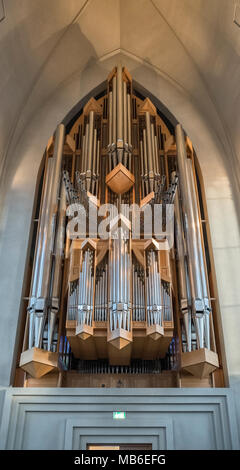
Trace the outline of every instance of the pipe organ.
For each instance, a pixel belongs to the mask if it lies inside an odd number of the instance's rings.
[[[66,341],[76,362],[87,363],[104,364],[105,369],[118,368],[132,371],[134,362],[138,361],[139,371],[154,369],[152,361],[162,361],[168,354],[172,357],[170,367],[179,373],[189,373],[201,379],[206,377],[219,367],[215,336],[212,301],[214,294],[210,292],[209,275],[206,259],[206,240],[203,236],[199,189],[197,183],[194,149],[178,123],[174,134],[149,98],[145,98],[133,89],[132,78],[124,66],[118,64],[109,75],[104,93],[88,101],[70,129],[66,130],[63,124],[59,125],[47,149],[40,212],[26,319],[25,333],[19,366],[31,377],[40,378],[51,372],[64,368],[62,348]],[[168,205],[174,206],[174,228],[171,246],[166,229]],[[155,210],[161,206],[162,228],[160,236],[154,230],[157,216]]]

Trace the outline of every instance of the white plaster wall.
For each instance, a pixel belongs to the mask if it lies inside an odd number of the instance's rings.
[[[1,222],[0,259],[1,259],[0,272],[1,323],[0,338],[1,347],[4,352],[0,359],[0,385],[8,385],[11,381],[10,363],[14,365],[14,352],[24,269],[25,265],[37,173],[47,141],[58,124],[75,104],[106,78],[107,74],[120,59],[127,67],[135,80],[165,104],[181,123],[194,144],[202,170],[205,184],[217,278],[229,376],[237,381],[240,376],[240,358],[237,346],[240,330],[240,297],[238,285],[238,272],[240,261],[239,227],[234,202],[234,195],[227,166],[227,162],[229,158],[216,130],[219,124],[194,102],[190,93],[186,93],[177,83],[154,67],[133,55],[117,51],[99,60],[94,59],[80,67],[76,73],[63,83],[44,101],[38,107],[32,115],[10,155],[4,180],[6,191],[3,215]]]

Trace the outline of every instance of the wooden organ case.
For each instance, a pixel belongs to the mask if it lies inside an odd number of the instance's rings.
[[[219,386],[221,374],[220,354],[215,315],[217,304],[212,277],[212,266],[209,260],[209,241],[203,226],[207,218],[194,149],[178,123],[173,133],[149,98],[145,98],[133,89],[131,76],[124,66],[117,65],[107,78],[107,90],[99,96],[90,99],[67,133],[61,123],[47,147],[39,218],[31,280],[27,296],[26,324],[16,383],[18,384],[23,370],[25,386],[158,386],[162,387],[185,386]],[[171,238],[167,237],[168,207],[172,210],[174,221]],[[159,215],[162,215],[160,235],[155,233]]]

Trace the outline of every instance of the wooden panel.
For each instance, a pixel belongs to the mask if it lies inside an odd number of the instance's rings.
[[[212,381],[211,374],[207,377],[201,379],[192,375],[192,374],[185,372],[181,371],[179,375],[179,384],[180,388],[207,388],[212,387]]]
[[[21,354],[19,366],[33,377],[38,378],[52,371],[57,369],[58,361],[58,354],[38,348],[33,348],[25,351]]]
[[[53,372],[51,372],[45,376],[40,378],[40,379],[30,377],[32,376],[27,376],[25,383],[25,387],[46,387],[50,388],[54,387],[58,387],[59,383],[59,373]]]
[[[83,359],[105,359],[109,358],[111,364],[125,365],[129,364],[131,358],[146,359],[153,359],[165,357],[173,336],[173,322],[164,322],[162,332],[164,335],[155,340],[147,335],[147,327],[146,322],[133,322],[132,329],[132,335],[124,331],[122,337],[131,342],[131,347],[128,347],[126,343],[122,350],[108,343],[110,338],[107,334],[107,322],[93,322],[93,336],[84,341],[76,336],[76,328],[77,322],[73,320],[66,322],[67,336],[75,357]],[[113,341],[116,336],[111,336]],[[117,337],[120,335],[117,333]]]
[[[168,388],[177,387],[177,374],[173,371],[164,371],[160,374],[94,374],[80,374],[74,371],[69,371],[65,376],[63,380],[63,386],[77,388],[84,387],[88,387],[125,388],[153,388],[158,387]]]
[[[200,348],[202,349],[192,351],[190,352],[182,353],[181,358],[181,366],[185,371],[189,372],[195,376],[201,378],[208,377],[213,371],[219,367],[218,355],[216,353],[205,348]]]
[[[112,191],[118,194],[122,194],[128,191],[133,185],[135,181],[134,175],[127,170],[120,162],[106,177],[106,183]]]

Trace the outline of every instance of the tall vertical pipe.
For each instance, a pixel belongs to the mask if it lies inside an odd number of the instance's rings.
[[[155,149],[155,140],[154,129],[154,125],[155,124],[151,123],[151,141],[152,147],[153,163],[153,170],[155,175],[157,172],[157,159]]]
[[[101,141],[97,140],[97,150],[96,167],[96,196],[98,196],[99,179],[100,169],[100,142]]]
[[[127,86],[126,81],[123,81],[123,141],[125,145],[127,142],[128,127],[127,126]],[[124,151],[124,164],[127,168],[127,157],[128,155],[126,151]]]
[[[109,131],[108,140],[110,146],[113,142],[113,138],[112,136],[113,126],[113,93],[114,92],[110,91],[109,96],[109,106],[108,123],[108,133]]]
[[[191,352],[191,312],[189,311],[188,300],[188,292],[190,288],[187,287],[187,283],[188,279],[186,269],[187,271],[187,266],[185,258],[185,254],[184,243],[183,244],[184,237],[180,207],[179,200],[179,192],[177,188],[175,199],[175,222],[176,240],[177,248],[178,270],[179,291],[180,299],[180,303],[182,312],[187,344],[187,350]]]
[[[86,138],[84,134],[82,140],[81,155],[81,173],[85,172],[84,171],[84,164],[85,150]]]
[[[150,114],[147,110],[146,115],[146,122],[147,138],[147,142],[148,158],[149,168],[149,172],[153,172],[153,159],[152,146],[151,129]]]
[[[146,197],[145,196],[144,178],[145,174],[144,163],[143,146],[143,142],[141,141],[140,141],[140,156],[141,172],[141,180],[142,194],[142,198]]]
[[[117,70],[117,140],[122,142],[123,138],[123,108],[122,79],[122,66],[118,63]]]
[[[92,194],[95,194],[95,180],[97,171],[96,170],[96,164],[97,146],[97,129],[94,129],[93,147],[93,156],[92,169],[92,173],[94,177],[92,180],[92,187],[90,188],[92,192]]]
[[[59,213],[57,227],[57,231],[55,241],[54,252],[53,279],[50,296],[51,298],[51,306],[49,314],[48,342],[48,350],[50,351],[52,343],[53,335],[60,304],[61,285],[62,275],[62,263],[64,251],[65,230],[66,198],[66,194],[64,186],[62,181],[61,186],[60,196]]]
[[[156,171],[158,175],[159,173],[159,159],[158,150],[157,137],[155,134],[154,139],[155,148],[156,162]]]
[[[117,134],[116,130],[117,126],[117,93],[116,89],[117,87],[116,80],[116,76],[114,76],[113,79],[113,97],[112,95],[113,103],[113,109],[112,128],[112,139],[114,144],[116,144],[117,138]]]
[[[145,168],[146,186],[146,190],[147,194],[150,190],[149,175],[150,166],[149,168],[149,161],[147,149],[147,140],[146,131],[147,130],[143,129],[143,140],[144,158]]]
[[[92,109],[89,114],[89,128],[88,147],[88,151],[87,166],[86,170],[91,170],[92,168],[92,162],[93,144],[93,137],[94,129],[93,131],[94,119],[94,112]]]
[[[130,147],[132,143],[131,136],[131,98],[130,94],[127,94],[127,107],[128,123],[128,143]]]
[[[60,124],[57,128],[55,138],[53,157],[49,159],[50,163],[47,168],[47,175],[43,195],[40,219],[37,237],[37,241],[34,260],[33,272],[29,306],[30,315],[38,309],[38,317],[35,316],[35,323],[32,318],[30,325],[31,331],[29,337],[29,347],[33,347],[33,323],[34,323],[37,330],[35,333],[35,346],[40,348],[47,312],[47,307],[49,294],[51,270],[52,266],[52,257],[55,235],[57,211],[61,177],[61,167],[65,130],[64,125]]]
[[[196,190],[194,181],[192,161],[189,159],[187,163],[187,169],[192,197],[193,203],[193,211],[196,230],[197,245],[198,249],[200,265],[200,272],[202,283],[202,288],[204,305],[205,315],[204,321],[205,325],[205,337],[206,347],[210,349],[210,331],[209,314],[211,309],[210,302],[209,297],[210,299],[209,288],[207,278],[207,273],[205,264],[204,259],[204,250],[201,237],[201,231],[199,215],[198,207],[197,202]]]
[[[193,311],[198,341],[198,345],[200,348],[204,347],[203,328],[203,322],[204,306],[202,284],[201,274],[200,270],[201,262],[199,257],[198,246],[193,205],[189,176],[187,170],[187,159],[185,143],[182,127],[179,123],[176,127],[176,137],[178,161],[180,187],[183,204],[183,209],[187,218],[187,241],[189,256],[189,258],[191,289],[193,297]]]
[[[85,137],[85,143],[84,154],[84,158],[83,173],[86,173],[87,169],[87,157],[88,153],[89,137],[89,123],[86,124]]]

